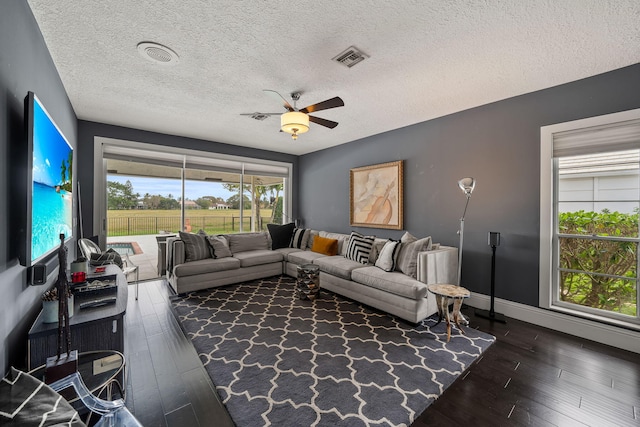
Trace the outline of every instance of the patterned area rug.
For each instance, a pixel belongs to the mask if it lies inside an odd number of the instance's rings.
[[[465,327],[466,336],[454,329],[450,342],[446,344],[446,323],[442,322],[431,330],[438,317],[427,319],[417,327],[324,290],[315,302],[297,299],[294,279],[284,275],[271,278],[191,293],[183,297],[177,296],[172,302],[176,315],[193,343],[220,396],[237,426],[408,426],[495,340],[493,336]]]

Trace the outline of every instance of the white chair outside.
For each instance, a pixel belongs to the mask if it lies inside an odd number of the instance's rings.
[[[128,254],[120,255],[123,259],[123,265],[122,270],[126,278],[131,274],[135,274],[135,299],[138,300],[139,288],[139,266],[132,262]],[[86,238],[82,238],[78,240],[78,244],[83,256],[89,261],[91,258],[91,254],[102,254],[103,252],[97,244],[91,240]]]

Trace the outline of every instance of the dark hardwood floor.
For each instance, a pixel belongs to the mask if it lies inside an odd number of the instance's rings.
[[[495,335],[498,340],[452,386],[413,423],[414,427],[435,426],[526,426],[640,426],[640,355],[511,319],[506,324],[494,323],[474,315],[473,309],[463,308],[473,327]],[[135,301],[134,292],[130,292],[126,318],[127,404],[144,426],[233,426],[210,380],[189,340],[183,334],[169,307],[170,291],[165,282],[159,280],[140,283],[140,300]]]

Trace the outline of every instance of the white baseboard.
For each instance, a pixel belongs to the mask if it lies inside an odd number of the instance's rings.
[[[508,317],[594,341],[640,354],[640,331],[631,330],[553,311],[530,306],[506,300],[495,298],[494,303],[495,311]],[[472,293],[470,298],[463,301],[469,306],[485,310],[490,308],[490,297],[484,294]]]

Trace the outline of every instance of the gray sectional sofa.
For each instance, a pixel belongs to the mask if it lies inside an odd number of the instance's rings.
[[[435,297],[427,291],[427,285],[435,283],[457,283],[457,248],[435,245],[428,250],[415,253],[415,278],[400,271],[385,271],[374,265],[380,249],[388,239],[376,239],[367,264],[347,259],[346,253],[350,235],[311,230],[309,241],[303,248],[279,248],[272,251],[269,232],[222,235],[229,242],[229,252],[223,257],[188,260],[188,253],[194,250],[185,249],[185,241],[179,237],[167,239],[167,278],[174,291],[178,294],[282,274],[297,277],[297,266],[310,263],[318,265],[320,270],[320,287],[399,317],[413,323],[417,323],[437,311]],[[311,250],[315,236],[338,240],[338,254],[332,256],[319,253]],[[213,248],[212,252],[221,253]],[[183,234],[183,238],[192,239]]]

